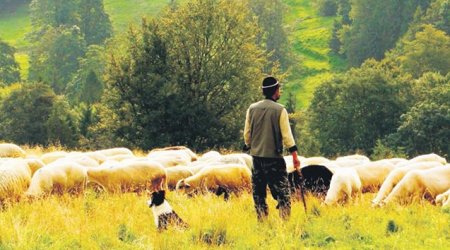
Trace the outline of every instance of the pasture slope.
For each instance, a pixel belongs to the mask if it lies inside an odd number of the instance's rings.
[[[299,108],[306,107],[311,99],[315,88],[325,79],[329,78],[332,72],[340,71],[345,69],[345,62],[337,56],[329,54],[328,42],[333,24],[333,17],[319,17],[313,1],[305,0],[284,0],[288,8],[284,23],[288,29],[292,55],[297,59],[289,71],[290,76],[285,87],[287,92],[294,92],[296,97]],[[131,1],[115,0],[104,0],[105,10],[110,16],[116,36],[122,34],[127,30],[130,23],[139,24],[144,16],[150,17],[155,16],[168,4],[169,0],[135,0]],[[28,73],[28,61],[27,48],[29,44],[25,39],[25,34],[31,30],[28,5],[20,5],[14,12],[0,12],[0,38],[19,49],[16,57],[20,64],[22,78],[26,80]]]
[[[187,231],[171,228],[167,232],[158,233],[155,227],[151,210],[145,205],[148,197],[131,194],[111,195],[89,191],[83,197],[72,197],[65,195],[61,197],[53,197],[30,204],[24,202],[13,205],[0,213],[0,249],[393,249],[450,249],[450,212],[425,202],[404,207],[398,206],[391,206],[384,208],[369,208],[373,194],[364,194],[361,199],[345,206],[329,207],[321,207],[319,199],[310,196],[306,198],[309,210],[306,216],[301,202],[294,202],[291,219],[287,222],[282,222],[278,217],[273,199],[269,198],[270,215],[268,221],[262,224],[256,221],[251,194],[247,194],[238,198],[233,195],[229,202],[211,195],[188,198],[173,192],[168,194],[168,199],[174,209],[191,226]]]

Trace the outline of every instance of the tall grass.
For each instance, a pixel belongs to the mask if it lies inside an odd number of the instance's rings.
[[[287,223],[278,218],[274,200],[269,198],[270,215],[265,223],[257,223],[251,195],[247,194],[240,197],[233,196],[229,202],[211,195],[188,198],[173,192],[168,193],[168,199],[175,211],[191,226],[185,231],[173,227],[159,234],[154,225],[152,213],[145,203],[148,197],[131,194],[114,195],[89,191],[82,196],[78,197],[63,196],[59,197],[54,196],[32,203],[22,202],[11,206],[0,213],[0,249],[212,249],[320,249],[324,248],[337,249],[450,249],[450,213],[427,203],[411,205],[404,207],[394,205],[384,208],[370,208],[369,204],[373,194],[366,194],[359,200],[345,206],[327,207],[320,206],[320,200],[312,196],[307,197],[309,212],[305,215],[301,203],[294,201],[291,218]]]

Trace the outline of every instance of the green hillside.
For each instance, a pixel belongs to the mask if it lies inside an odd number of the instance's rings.
[[[331,36],[331,32],[333,24],[333,17],[320,17],[312,1],[304,0],[285,0],[286,4],[290,7],[285,20],[290,30],[290,42],[292,47],[292,51],[297,56],[298,64],[293,66],[288,83],[286,87],[287,91],[292,91],[296,94],[297,102],[300,108],[304,107],[308,104],[312,97],[314,89],[324,80],[330,77],[332,72],[345,69],[345,63],[338,56],[329,55],[330,50],[328,46],[328,42]]]
[[[311,99],[315,88],[321,81],[330,77],[332,72],[345,68],[345,63],[336,56],[329,55],[328,41],[331,35],[331,30],[333,23],[333,17],[328,17],[324,18],[319,16],[313,2],[306,0],[286,0],[288,11],[285,19],[286,25],[290,33],[290,41],[292,48],[292,52],[297,59],[296,64],[292,66],[285,90],[289,92],[293,91],[296,95],[298,107],[305,107]],[[125,32],[130,23],[139,24],[143,16],[155,16],[168,4],[169,0],[132,0],[128,1],[118,0],[105,0],[104,2],[106,11],[110,16],[116,35]],[[31,26],[27,5],[22,5],[14,12],[4,13],[0,13],[0,38],[4,40],[18,49],[17,58],[21,66],[22,74],[22,78],[26,78],[28,73],[28,57],[26,53],[28,44],[25,38],[26,33],[30,31]]]

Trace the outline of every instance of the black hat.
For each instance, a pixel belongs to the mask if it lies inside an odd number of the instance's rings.
[[[277,79],[271,76],[267,77],[263,80],[262,88],[265,89],[275,87],[278,85],[279,85],[279,83]]]

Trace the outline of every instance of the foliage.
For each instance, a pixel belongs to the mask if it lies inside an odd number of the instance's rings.
[[[30,71],[29,76],[30,80],[41,81],[51,86],[57,94],[63,93],[67,84],[72,78],[74,73],[76,73],[79,67],[79,63],[78,59],[85,55],[85,43],[79,29],[75,26],[71,28],[65,28],[65,26],[61,26],[57,28],[49,28],[42,36],[38,43],[32,49],[30,57]]]
[[[319,14],[323,16],[333,16],[337,14],[338,6],[337,1],[335,0],[318,0],[316,1],[318,6]]]
[[[448,144],[448,139],[450,135],[450,73],[445,77],[430,73],[418,80],[417,86],[424,94],[419,100],[408,112],[401,116],[401,124],[396,133],[391,136],[391,141],[395,140],[395,145],[403,147],[407,154],[411,156],[432,152],[446,157],[450,157],[450,148]]]
[[[423,73],[428,72],[437,72],[445,76],[450,70],[450,36],[446,35],[445,32],[439,30],[430,25],[425,25],[422,31],[417,32],[415,35],[415,39],[411,41],[406,41],[403,50],[403,55],[401,59],[402,70],[411,74],[416,78],[422,76]]]
[[[16,51],[15,48],[0,40],[0,84],[4,84],[9,85],[12,83],[19,82],[20,80],[20,69],[19,65],[15,59],[14,55]]]
[[[284,15],[286,11],[286,5],[280,0],[267,1],[263,0],[250,0],[249,5],[252,11],[256,16],[258,24],[259,30],[257,37],[257,43],[269,53],[269,59],[270,63],[265,67],[265,72],[269,72],[278,63],[280,63],[281,67],[286,70],[292,62],[293,58],[289,54],[289,47],[288,34],[286,29],[284,26]]]
[[[29,144],[33,145],[38,144],[45,145],[48,140],[46,124],[52,110],[56,97],[56,96],[49,86],[41,83],[34,83],[32,84],[28,84],[19,89],[11,91],[10,95],[4,98],[1,104],[0,111],[0,138],[4,140],[12,141],[19,144]]]
[[[399,124],[399,116],[406,111],[408,104],[400,95],[408,88],[401,80],[396,78],[393,71],[389,70],[387,66],[377,62],[370,60],[357,69],[352,69],[344,74],[336,76],[333,80],[326,82],[317,89],[308,111],[310,115],[309,125],[320,145],[320,151],[324,154],[329,156],[341,153],[354,152],[358,149],[370,154],[377,140],[395,131]]]
[[[199,0],[187,4],[183,4],[174,10],[168,10],[158,19],[142,25],[142,31],[129,31],[127,54],[112,57],[107,72],[107,104],[111,112],[108,123],[115,125],[114,132],[118,138],[146,149],[159,145],[186,145],[198,149],[217,146],[226,147],[238,142],[247,104],[254,100],[259,81],[255,77],[261,74],[262,54],[255,44],[256,31],[244,4],[239,1],[223,1]]]
[[[77,146],[79,138],[78,125],[77,118],[75,112],[71,110],[69,105],[67,101],[63,96],[58,96],[55,100],[47,121],[46,122],[47,134],[49,143],[55,145],[60,145],[64,146],[68,148],[73,148]]]
[[[110,21],[109,16],[104,9],[103,0],[79,0],[80,16],[80,28],[84,35],[85,40],[87,45],[95,44],[100,45],[104,43],[106,39],[110,38],[112,35],[112,26]]]
[[[430,6],[427,10],[425,15],[423,16],[421,21],[425,24],[431,24],[438,29],[446,32],[447,35],[450,35],[450,1],[448,0],[437,0],[432,2]]]
[[[428,5],[429,0],[416,0],[398,1],[382,0],[378,1],[364,0],[357,0],[350,2],[352,3],[350,15],[352,22],[347,31],[343,33],[342,44],[350,65],[357,66],[361,65],[367,58],[374,58],[378,60],[383,58],[386,51],[393,48],[399,37],[407,30],[409,23],[412,19],[417,7],[421,7],[425,9]]]
[[[68,85],[65,91],[66,94],[71,103],[83,103],[91,104],[100,101],[104,86],[103,79],[104,70],[106,59],[104,48],[96,45],[92,45],[87,48],[86,54],[83,58],[79,58],[79,68],[71,81]]]

